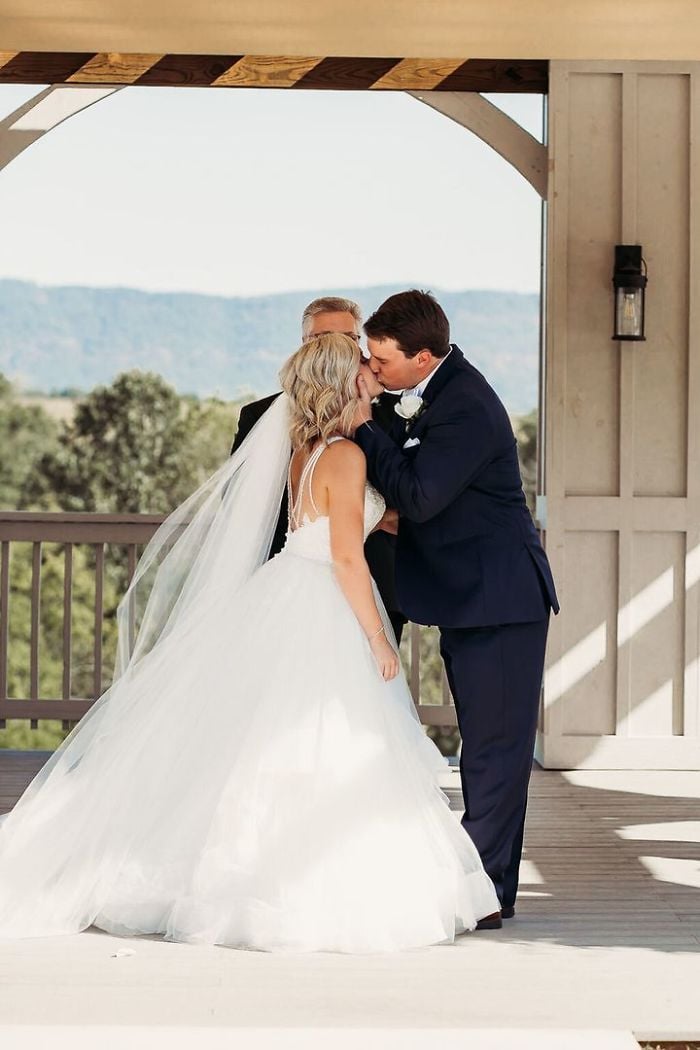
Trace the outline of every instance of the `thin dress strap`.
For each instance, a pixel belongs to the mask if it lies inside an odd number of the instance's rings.
[[[321,443],[310,456],[302,470],[299,480],[299,486],[296,498],[292,503],[290,499],[290,524],[296,529],[302,525],[301,510],[303,503],[304,487],[306,483],[307,479],[311,479],[315,465],[320,457],[326,446]],[[288,484],[290,497],[292,493],[291,472],[291,459],[290,462],[288,476]],[[311,503],[315,514],[318,515],[318,512],[310,490]]]
[[[312,486],[313,473],[320,457],[330,443],[337,440],[343,440],[342,435],[332,435],[326,443],[321,443],[309,457],[300,475],[298,493],[293,503],[289,502],[289,524],[296,529],[303,523],[300,514],[303,501],[304,486],[307,485],[310,502],[316,517],[320,516],[313,497]],[[288,488],[290,497],[292,493],[291,474],[291,459],[288,471]]]

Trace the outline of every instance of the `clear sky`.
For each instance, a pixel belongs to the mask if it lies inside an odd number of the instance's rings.
[[[0,275],[43,283],[133,287],[149,290],[184,290],[235,296],[285,291],[396,283],[441,289],[539,290],[540,201],[534,190],[505,161],[463,128],[408,96],[386,92],[324,92],[203,89],[126,88],[59,126],[0,172]],[[492,99],[540,138],[541,97],[513,95]],[[6,115],[41,88],[2,85],[0,89],[0,116]]]

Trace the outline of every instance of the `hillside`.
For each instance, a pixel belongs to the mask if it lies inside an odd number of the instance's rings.
[[[186,293],[152,293],[122,288],[46,287],[16,280],[0,280],[0,370],[27,390],[49,393],[77,388],[85,391],[129,368],[159,372],[182,393],[219,396],[228,399],[247,393],[263,393],[276,389],[279,365],[298,344],[300,314],[310,299],[325,292],[316,290],[247,298],[228,298]],[[487,375],[512,413],[527,412],[537,404],[538,302],[536,295],[480,291],[444,292],[434,289],[451,320],[453,341],[459,344],[469,359]],[[358,300],[366,315],[397,287],[376,287],[363,289],[335,289],[331,291]]]

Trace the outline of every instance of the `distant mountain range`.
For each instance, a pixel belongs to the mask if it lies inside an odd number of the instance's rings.
[[[230,399],[249,393],[263,394],[278,388],[277,373],[282,362],[298,346],[300,319],[304,306],[319,294],[339,294],[358,301],[366,316],[399,287],[388,286],[354,289],[313,290],[245,298],[229,298],[188,293],[152,293],[122,288],[48,287],[16,280],[0,280],[0,371],[26,389],[48,393],[73,388],[84,390],[108,382],[119,372],[134,368],[161,373],[179,392]],[[453,341],[459,344],[466,356],[491,380],[511,413],[524,413],[537,406],[538,302],[537,295],[486,291],[445,292],[433,289],[450,318]]]

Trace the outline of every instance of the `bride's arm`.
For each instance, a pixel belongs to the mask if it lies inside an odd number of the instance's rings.
[[[364,501],[366,474],[365,456],[353,442],[336,442],[326,454],[332,458],[330,476],[327,483],[331,552],[334,572],[342,590],[370,643],[381,674],[387,680],[398,674],[398,656],[384,634],[382,620],[374,597],[369,569],[364,554]]]

